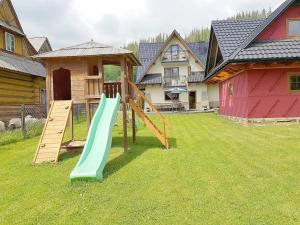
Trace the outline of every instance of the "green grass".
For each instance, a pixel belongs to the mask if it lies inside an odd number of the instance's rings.
[[[64,154],[57,165],[32,166],[31,163],[39,137],[0,147],[0,224],[103,224],[160,224],[247,225],[289,225],[300,224],[300,127],[296,125],[286,126],[245,127],[211,114],[194,115],[172,115],[168,116],[172,126],[169,132],[171,143],[173,147],[171,151],[162,151],[159,143],[145,127],[140,128],[136,145],[130,144],[129,154],[122,154],[122,134],[120,125],[115,128],[112,153],[105,170],[105,181],[101,183],[70,183],[69,175],[79,158],[78,154]],[[85,137],[86,130],[83,124],[75,126],[77,138]]]

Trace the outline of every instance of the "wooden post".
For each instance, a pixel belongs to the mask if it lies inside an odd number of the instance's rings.
[[[136,127],[135,116],[135,112],[132,108],[132,134],[133,142],[137,141],[136,140]]]
[[[126,64],[125,57],[122,57],[120,62],[121,70],[121,78],[122,102],[123,123],[123,132],[124,148],[124,152],[127,153],[128,151],[128,142],[127,127],[127,123],[126,100],[127,102],[126,95],[127,95],[126,90],[126,81],[127,83],[126,74]]]
[[[131,112],[132,110],[132,134],[133,142],[137,141],[136,140],[136,123],[135,112],[132,108]],[[133,81],[133,67],[131,63],[129,63],[127,64],[128,68],[128,78],[132,83]],[[134,89],[132,87],[128,85],[129,97],[130,99],[134,100]]]
[[[99,73],[98,76],[102,79],[98,81],[100,85],[99,86],[100,97],[102,94],[103,92],[104,94],[104,73],[103,62],[102,58],[99,58],[98,63],[98,69]]]
[[[90,106],[88,97],[89,93],[89,83],[88,85],[89,80],[86,79],[84,85],[84,89],[86,104],[86,112],[87,126],[87,130],[89,130],[91,121]],[[88,61],[86,61],[86,67],[84,73],[85,73],[84,75],[85,77],[89,75],[89,68]]]
[[[71,141],[74,141],[74,121],[73,114],[74,116],[73,111],[74,107],[73,109],[73,104],[71,105],[70,116],[70,123],[69,121],[70,125],[71,137]]]
[[[47,115],[48,113],[50,108],[51,96],[51,73],[49,63],[46,63],[46,90],[47,94],[46,92],[47,96]]]

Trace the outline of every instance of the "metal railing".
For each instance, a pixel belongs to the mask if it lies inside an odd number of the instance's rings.
[[[163,63],[174,62],[185,62],[189,61],[189,56],[188,52],[183,50],[180,50],[175,52],[167,51],[163,52],[161,59],[162,64]]]
[[[186,76],[179,76],[178,78],[170,77],[171,78],[165,77],[163,80],[163,86],[166,87],[186,87],[188,84]]]

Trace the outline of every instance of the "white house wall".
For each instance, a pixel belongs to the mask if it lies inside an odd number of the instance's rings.
[[[162,78],[164,78],[164,69],[166,68],[179,67],[179,71],[180,79],[183,79],[187,77],[188,75],[188,66],[191,66],[191,71],[197,72],[202,71],[204,71],[204,68],[198,63],[196,63],[196,59],[190,54],[189,63],[172,63],[174,64],[169,63],[165,65],[162,65],[161,60],[161,56],[159,57],[151,67],[147,73],[148,74],[162,74]],[[178,44],[182,50],[187,50],[181,43],[178,39],[174,37],[169,43],[167,46],[164,50],[164,51],[168,49],[171,45]]]
[[[195,84],[190,84],[188,87],[188,91],[195,91],[196,93],[196,110],[203,111],[205,107],[206,108],[209,108],[209,103],[207,85],[203,83],[199,83]],[[165,92],[164,88],[160,85],[147,85],[145,89],[145,94],[151,101],[154,105],[165,104],[170,104],[173,102],[169,101],[165,101]],[[186,110],[189,110],[189,94],[188,92],[186,93],[181,93],[179,97],[179,101],[184,105]],[[148,107],[146,104],[146,112]]]
[[[196,91],[196,109],[201,111],[205,108],[215,107],[219,99],[219,93],[218,86],[214,85],[210,85],[208,86],[204,83],[193,83],[188,85],[188,91]],[[180,80],[184,80],[188,75],[188,67],[190,66],[192,72],[196,72],[205,71],[201,64],[197,63],[195,58],[189,53],[189,63],[170,63],[161,65],[161,55],[150,68],[147,74],[162,74],[162,79],[164,79],[164,69],[167,68],[178,67],[179,69]],[[157,104],[164,104],[171,103],[171,101],[165,101],[165,88],[161,85],[146,85],[145,89],[145,93],[150,99],[154,105]],[[180,94],[180,102],[184,105],[187,110],[189,109],[189,93]],[[168,49],[171,45],[175,44],[179,45],[181,49],[186,50],[186,49],[176,37],[174,37],[167,46],[164,51]]]

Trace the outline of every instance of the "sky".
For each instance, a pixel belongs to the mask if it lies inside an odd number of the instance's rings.
[[[97,42],[112,45],[116,47],[120,47],[131,41],[155,36],[160,33],[171,33],[175,28],[182,35],[188,34],[193,28],[209,27],[212,20],[223,19],[234,15],[239,12],[249,10],[267,9],[271,8],[273,10],[281,4],[283,0],[226,0],[226,4],[221,0],[112,0],[12,0],[14,6],[20,21],[25,32],[28,37],[45,36],[49,38],[51,44],[54,49],[75,45],[93,40]]]

